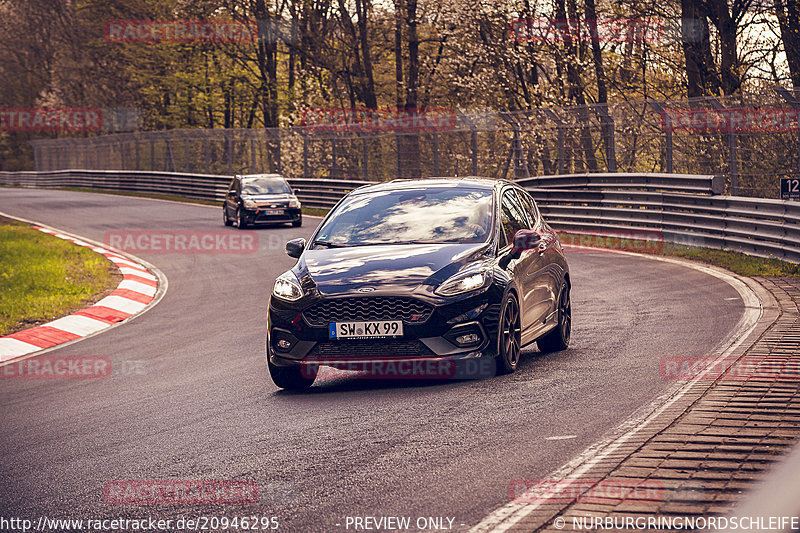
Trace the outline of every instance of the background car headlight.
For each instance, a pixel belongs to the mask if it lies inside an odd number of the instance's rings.
[[[244,207],[249,208],[254,208],[256,207],[256,203],[254,200],[248,199],[243,199],[243,203]]]
[[[467,274],[461,273],[450,278],[437,288],[435,292],[440,295],[446,296],[450,296],[475,290],[481,288],[486,285],[489,279],[488,271],[482,269],[481,271],[473,272]]]
[[[295,280],[287,276],[282,276],[276,280],[273,291],[273,295],[279,298],[290,301],[294,301],[299,299],[303,296],[303,292],[298,282]]]
[[[289,202],[289,207],[292,208],[299,208],[302,206],[301,205],[300,201],[296,198],[292,198]]]

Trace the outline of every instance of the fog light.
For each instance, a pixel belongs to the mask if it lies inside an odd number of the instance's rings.
[[[292,346],[291,342],[285,339],[280,339],[277,343],[278,348],[285,350],[287,350]]]
[[[465,346],[475,344],[480,341],[480,336],[476,333],[470,333],[464,335],[458,336],[455,340],[458,345]]]

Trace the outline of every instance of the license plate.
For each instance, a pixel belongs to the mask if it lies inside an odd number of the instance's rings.
[[[365,321],[329,323],[329,338],[370,338],[395,337],[403,335],[403,323],[399,320],[393,320],[391,321]]]
[[[267,216],[276,215],[283,215],[285,210],[281,209],[265,209],[263,213],[263,214]]]

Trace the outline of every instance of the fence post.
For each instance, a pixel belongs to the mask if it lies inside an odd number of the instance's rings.
[[[225,140],[227,159],[227,166],[229,175],[233,173],[232,164],[233,166],[233,146],[229,130],[223,129],[223,135]]]
[[[730,195],[737,195],[739,186],[738,183],[739,174],[738,169],[737,144],[737,137],[732,127],[729,127],[729,131],[727,132],[729,164],[730,188]],[[708,101],[712,108],[723,111],[727,109],[715,98],[709,96]]]
[[[179,130],[184,138],[184,150],[185,164],[186,172],[191,174],[192,168],[192,158],[190,155],[190,146],[189,137],[187,132],[183,130]]]
[[[256,173],[256,159],[255,150],[256,152],[255,144],[255,140],[253,134],[253,130],[247,129],[247,134],[249,138],[250,152],[250,168],[249,173]]]
[[[337,149],[336,138],[332,136],[331,143],[331,179],[338,179],[338,172]]]
[[[608,113],[607,108],[607,104],[596,104],[592,105],[602,124],[602,134],[605,141],[607,165],[608,172],[613,173],[617,173],[617,164],[615,150],[615,124],[613,119]]]
[[[362,165],[363,171],[363,180],[367,181],[369,178],[369,156],[368,145],[366,136],[362,136],[362,157],[363,161]]]
[[[671,125],[667,125],[665,121],[665,112],[662,106],[658,103],[649,99],[647,102],[659,115],[661,124],[665,134],[665,155],[666,173],[673,173],[673,133]]]
[[[562,175],[566,173],[565,150],[565,124],[552,110],[548,108],[543,109],[548,118],[557,124],[557,156],[558,174]]]
[[[135,170],[140,170],[140,141],[138,132],[134,132],[133,134],[135,141]]]
[[[470,142],[471,158],[471,175],[476,176],[478,175],[478,151],[477,128],[473,122],[465,115],[457,111],[456,113],[457,119],[459,119],[469,127],[471,134]],[[456,175],[458,175],[458,168],[457,157],[456,160]]]
[[[439,147],[438,138],[438,134],[434,132],[432,135],[433,141],[433,176],[440,176],[439,167],[439,154],[438,145]]]
[[[796,110],[800,110],[800,101],[798,101],[796,97],[786,89],[782,87],[778,87],[774,89],[792,108]],[[800,132],[798,132],[797,157],[797,169],[799,175],[800,173]]]
[[[303,178],[309,178],[309,163],[308,159],[309,152],[308,139],[307,134],[300,130],[300,134],[302,138],[303,142]]]

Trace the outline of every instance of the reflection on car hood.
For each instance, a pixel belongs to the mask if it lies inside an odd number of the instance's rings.
[[[326,295],[332,295],[352,293],[359,294],[358,289],[369,287],[377,291],[412,291],[422,284],[437,285],[456,273],[466,264],[478,258],[488,245],[484,244],[431,244],[362,246],[356,247],[306,250],[294,270],[304,287],[309,288],[315,284],[319,292]]]

